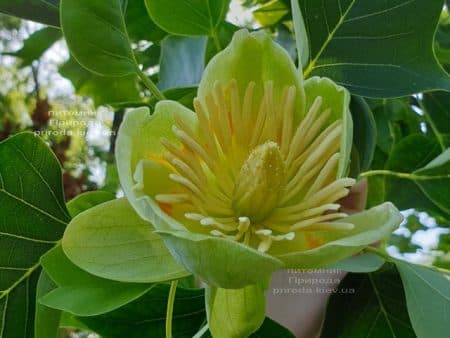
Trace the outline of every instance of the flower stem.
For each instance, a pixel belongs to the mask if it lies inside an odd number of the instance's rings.
[[[172,323],[173,311],[178,280],[176,280],[171,282],[171,283],[168,300],[167,304],[166,321],[166,338],[172,338]]]
[[[165,96],[163,94],[151,80],[137,67],[136,70],[138,76],[140,77],[144,84],[150,91],[158,100],[164,100],[165,98]]]
[[[209,328],[208,324],[204,325],[192,338],[200,338],[206,333]]]

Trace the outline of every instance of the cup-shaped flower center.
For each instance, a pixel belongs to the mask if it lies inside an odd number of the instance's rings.
[[[285,175],[285,165],[278,144],[272,141],[267,142],[258,146],[252,151],[247,159],[243,164],[237,178],[233,195],[233,208],[237,215],[245,215],[250,218],[253,222],[260,222],[264,220],[277,205],[284,185]]]
[[[164,138],[160,140],[168,151],[165,157],[172,172],[169,176],[177,188],[169,194],[159,194],[154,197],[162,205],[170,205],[182,211],[186,220],[197,222],[208,228],[211,234],[257,247],[261,251],[268,251],[274,241],[292,240],[296,236],[312,231],[347,230],[354,226],[339,220],[347,215],[338,211],[340,207],[337,201],[348,194],[349,188],[355,181],[349,178],[337,178],[340,144],[342,133],[342,121],[327,122],[331,114],[330,109],[323,109],[323,100],[319,95],[299,124],[295,115],[296,86],[286,87],[279,99],[275,97],[272,81],[265,83],[263,96],[260,102],[255,102],[255,83],[249,82],[244,93],[240,93],[236,81],[232,80],[224,90],[218,82],[211,93],[203,101],[193,100],[198,122],[198,130],[193,130],[183,119],[178,119],[172,130],[178,140],[178,146]]]

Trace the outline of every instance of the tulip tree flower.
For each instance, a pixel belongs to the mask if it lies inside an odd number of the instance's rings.
[[[329,79],[313,77],[305,81],[285,51],[263,32],[251,33],[243,30],[236,33],[230,45],[212,59],[205,70],[194,103],[194,112],[173,101],[159,101],[152,115],[146,107],[128,112],[119,131],[116,154],[121,183],[127,198],[141,217],[151,223],[164,240],[172,255],[188,270],[207,283],[207,302],[209,325],[215,337],[244,337],[258,328],[264,318],[263,292],[273,271],[283,268],[313,268],[325,266],[352,255],[389,234],[401,221],[400,213],[389,202],[350,217],[340,210],[339,200],[347,195],[356,180],[347,177],[352,141],[352,122],[349,110],[349,93]],[[225,330],[229,319],[221,318],[227,311],[234,316],[233,332]]]

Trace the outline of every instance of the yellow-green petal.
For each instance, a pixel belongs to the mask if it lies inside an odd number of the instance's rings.
[[[164,228],[171,227],[180,228],[176,221],[167,216],[153,198],[155,194],[167,192],[175,185],[169,178],[169,171],[163,157],[166,151],[159,139],[163,137],[176,144],[178,143],[172,131],[172,127],[175,123],[175,116],[178,116],[191,126],[196,126],[196,114],[174,101],[161,101],[156,105],[155,112],[151,115],[149,109],[144,107],[133,110],[127,113],[119,130],[116,146],[116,158],[120,182],[126,197],[141,217],[155,225],[156,228]]]
[[[294,241],[290,243],[282,248],[278,248],[278,252],[273,252],[274,256],[283,261],[288,268],[314,268],[327,266],[357,253],[367,246],[380,240],[391,234],[394,229],[399,226],[403,218],[401,214],[392,203],[388,202],[357,214],[338,220],[347,223],[355,225],[353,230],[343,231],[344,232],[332,231],[313,234],[315,235],[308,240],[315,243],[316,247],[311,249],[307,249],[308,241]],[[298,247],[296,251],[295,246]]]
[[[263,253],[243,244],[226,239],[184,231],[157,231],[162,237],[175,259],[189,271],[205,281],[208,285],[223,288],[238,289],[253,284],[258,283],[263,280],[268,280],[273,272],[282,268],[283,264],[279,259]]]
[[[214,338],[246,338],[259,329],[265,318],[265,303],[264,286],[262,282],[252,285],[239,289],[226,289],[211,287],[207,286],[205,295],[209,328]]]
[[[273,41],[269,35],[263,32],[250,33],[246,30],[240,30],[234,34],[232,41],[223,51],[215,56],[206,67],[199,86],[198,95],[199,100],[204,102],[206,96],[210,94],[217,81],[224,88],[234,79],[237,83],[242,102],[246,88],[250,82],[255,82],[255,95],[253,101],[253,112],[257,113],[264,91],[264,84],[272,80],[274,91],[274,102],[280,102],[284,88],[288,86],[295,86],[297,90],[295,112],[298,120],[304,116],[305,96],[303,88],[302,72],[298,72],[288,53]]]
[[[313,77],[308,79],[304,82],[306,98],[306,111],[308,111],[317,96],[321,96],[323,100],[322,105],[323,109],[330,109],[331,113],[326,125],[330,125],[337,120],[342,120],[343,129],[341,139],[340,153],[341,153],[337,176],[337,178],[345,177],[348,173],[349,164],[352,145],[353,133],[353,124],[349,108],[350,100],[350,93],[343,87],[338,85],[328,78]]]

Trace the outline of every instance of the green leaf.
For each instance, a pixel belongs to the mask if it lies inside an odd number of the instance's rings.
[[[359,158],[359,164],[360,170],[365,171],[369,169],[375,152],[377,137],[376,123],[370,108],[363,98],[356,96],[352,96],[350,107],[350,111],[352,115],[353,125],[353,143],[358,152]]]
[[[59,71],[60,74],[71,81],[78,95],[87,96],[92,98],[96,107],[105,104],[115,104],[132,101],[141,101],[138,89],[136,75],[129,75],[117,78],[113,77],[107,77],[95,74],[80,66],[74,58],[70,58],[67,62],[60,66]]]
[[[302,12],[300,8],[298,0],[291,0],[291,5],[295,36],[295,38],[299,63],[299,69],[306,66],[309,60],[310,55],[309,54],[310,50],[307,31],[305,25],[305,23]]]
[[[39,299],[58,287],[45,270],[42,271],[37,284],[35,326],[35,338],[48,338],[56,337],[62,315],[61,311],[51,308],[39,303]],[[100,191],[88,192],[79,195],[73,199],[67,204],[67,208],[71,217],[75,216],[83,211],[108,200],[114,199],[114,195]],[[54,274],[68,273],[67,277],[71,282],[71,278],[78,280],[79,274],[87,274],[72,264],[65,256],[58,260],[57,254],[63,255],[59,245],[44,255],[44,259],[47,264],[47,269],[55,268]],[[58,265],[52,265],[52,258],[56,258]],[[86,301],[84,298],[85,303],[90,303],[92,300]],[[75,270],[75,276],[72,274]]]
[[[333,232],[324,233],[317,239],[323,242],[313,249],[298,251],[298,245],[295,241],[283,247],[283,252],[273,252],[272,254],[284,262],[287,268],[315,268],[332,264],[340,260],[348,257],[360,251],[369,245],[390,235],[393,230],[401,223],[402,219],[401,215],[394,205],[388,202],[365,211],[350,216],[343,219],[344,222],[351,223],[355,225],[354,229],[340,234]]]
[[[305,76],[314,75],[330,77],[339,84],[348,88],[353,94],[370,97],[396,97],[436,89],[450,90],[450,82],[447,75],[437,62],[432,47],[435,30],[443,5],[442,0],[375,0],[371,1],[361,0],[327,0],[323,1],[311,0],[299,0],[302,11],[305,15],[305,24],[309,35],[311,60],[305,70]]]
[[[136,43],[143,40],[147,41],[151,41],[155,43],[159,43],[167,34],[167,33],[161,30],[150,18],[147,13],[144,1],[126,1],[125,20],[128,33],[131,40]]]
[[[56,288],[56,285],[47,274],[45,271],[41,271],[41,273],[38,280],[36,292],[36,304],[35,323],[34,330],[35,328],[34,338],[56,338],[59,327],[59,324],[61,316],[61,311],[50,308],[43,305],[38,302],[41,297]]]
[[[117,281],[141,283],[165,281],[184,277],[189,275],[181,266],[177,264],[168,251],[160,237],[154,233],[153,226],[139,217],[125,199],[118,199],[101,204],[78,215],[71,221],[64,235],[62,243],[64,252],[72,262],[88,272],[100,277]]]
[[[16,338],[33,337],[33,320],[35,308],[35,293],[37,280],[39,276],[39,260],[42,254],[54,247],[60,238],[69,219],[68,213],[64,204],[61,171],[58,160],[41,139],[32,133],[20,133],[0,143],[0,215],[0,275],[0,318],[4,318],[0,323],[0,337]]]
[[[450,109],[448,108],[450,105],[450,94],[446,92],[430,92],[424,94],[423,99],[423,105],[426,122],[427,121],[441,146],[444,147],[450,147],[450,142],[446,139],[444,134],[450,134],[450,124],[447,122],[450,121]]]
[[[247,337],[251,334],[259,329],[265,318],[265,301],[264,288],[261,281],[257,284],[248,286],[241,289],[225,289],[207,286],[205,294],[209,328],[214,338],[236,338]]]
[[[92,191],[90,192],[86,192],[79,195],[74,198],[67,203],[67,208],[71,217],[73,218],[82,212],[91,208],[99,204],[115,199],[115,195],[109,192],[103,191]]]
[[[377,255],[369,253],[365,253],[348,258],[333,264],[331,268],[342,270],[347,272],[358,273],[366,273],[376,271],[382,267],[385,261]]]
[[[281,338],[295,338],[295,335],[286,328],[274,321],[267,317],[266,317],[262,325],[257,332],[256,332],[249,337],[252,338],[274,338],[272,337]]]
[[[156,24],[164,30],[172,34],[179,35],[214,35],[217,26],[224,17],[227,12],[230,0],[172,0],[169,7],[166,0],[145,0],[146,7],[150,16]]]
[[[283,1],[279,0],[272,0],[262,5],[252,12],[256,20],[264,27],[271,26],[277,24],[281,20],[289,13],[289,9]]]
[[[439,155],[439,146],[436,142],[421,135],[411,135],[400,142],[395,146],[390,156],[386,165],[387,170],[367,172],[370,175],[385,175],[385,181],[386,193],[385,198],[392,201],[401,209],[416,208],[423,211],[428,211],[433,214],[437,213],[447,218],[450,217],[449,201],[450,195],[449,189],[450,175],[450,149]]]
[[[0,0],[0,12],[11,15],[19,17],[25,19],[34,21],[55,27],[59,26],[59,17],[58,6],[57,1],[43,0]]]
[[[239,27],[230,23],[226,21],[222,21],[216,29],[217,31],[217,38],[220,46],[227,46],[231,41],[234,33],[240,29]],[[208,40],[206,52],[205,63],[207,64],[211,59],[213,57],[217,54],[218,50],[217,41],[213,41],[216,39],[210,37]]]
[[[406,295],[406,301],[412,325],[416,333],[419,338],[426,338],[430,337],[437,338],[443,338],[448,336],[448,310],[450,307],[450,284],[449,277],[425,267],[420,266],[397,260],[395,262],[402,279]]]
[[[398,98],[400,99],[378,100],[370,100],[370,106],[373,112],[377,127],[377,145],[387,156],[392,152],[392,147],[404,138],[412,134],[422,133],[420,116],[414,111],[409,98]],[[381,168],[385,164],[378,163],[377,168]]]
[[[180,87],[196,86],[200,81],[203,72],[207,39],[206,37],[190,37],[168,36],[161,42],[161,57],[158,87],[163,90]]]
[[[187,87],[183,88],[179,88],[169,89],[163,92],[164,96],[169,100],[176,101],[186,107],[186,108],[193,109],[193,101],[196,96],[197,92],[197,87]],[[154,111],[156,105],[158,101],[154,96],[149,100],[149,104]]]
[[[58,246],[47,253],[42,257],[41,262],[45,270],[58,287],[47,294],[39,300],[41,304],[54,309],[58,309],[79,316],[94,316],[112,311],[138,298],[147,292],[153,284],[124,283],[112,281],[94,276],[82,270],[73,264],[64,254],[60,246]]]
[[[125,337],[132,338],[152,337],[153,338],[165,338],[165,323],[168,293],[169,293],[169,285],[163,284],[158,284],[142,297],[114,311],[103,315],[92,317],[79,317],[77,319],[105,338],[121,338]],[[192,338],[195,333],[199,330],[205,320],[204,289],[189,289],[177,288],[173,314],[172,333],[174,338]]]
[[[358,338],[362,337],[369,338],[415,338],[416,336],[409,320],[405,302],[405,296],[400,278],[393,265],[389,265],[379,271],[367,274],[348,274],[338,287],[338,291],[332,295],[329,301],[321,335],[320,338]]]
[[[46,27],[31,34],[24,42],[23,47],[19,50],[15,52],[11,53],[2,53],[4,54],[13,56],[17,57],[21,59],[20,67],[25,67],[31,65],[33,61],[39,59],[47,49],[48,49],[57,41],[62,38],[62,34],[60,30],[52,27]]]
[[[130,44],[126,29],[123,15],[121,7],[120,0],[62,0],[60,5],[62,30],[71,53],[82,66],[94,73],[105,76],[115,76],[120,77],[136,73],[137,65]]]

